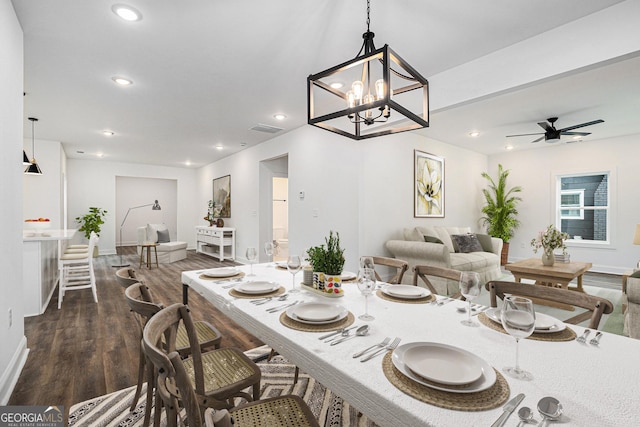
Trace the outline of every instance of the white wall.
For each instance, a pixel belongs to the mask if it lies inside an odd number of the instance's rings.
[[[45,217],[51,220],[51,228],[58,229],[63,227],[61,206],[62,194],[62,184],[61,179],[63,168],[61,160],[65,155],[60,143],[56,141],[42,140],[35,139],[35,146],[36,160],[42,171],[42,175],[23,175],[23,190],[24,194],[23,205],[23,219]],[[32,144],[30,138],[24,138],[24,147],[30,159],[32,158]],[[38,135],[38,122],[35,122],[35,134]]]
[[[68,218],[70,227],[77,227],[74,218],[87,212],[89,207],[96,206],[108,211],[101,233],[99,246],[101,254],[115,254],[115,244],[120,224],[116,222],[116,177],[121,176],[177,180],[177,227],[175,236],[177,240],[188,242],[189,248],[195,248],[195,233],[196,217],[206,214],[206,203],[203,211],[199,211],[196,202],[197,189],[196,180],[196,171],[189,169],[111,162],[100,160],[89,160],[67,159],[68,193]],[[171,207],[159,200],[163,209]],[[149,196],[152,202],[154,197]]]
[[[499,163],[511,171],[508,182],[511,186],[518,185],[523,187],[522,197],[524,201],[519,205],[520,218],[522,225],[516,232],[510,243],[509,259],[512,261],[539,255],[534,254],[529,242],[538,232],[554,222],[555,176],[559,174],[606,171],[611,171],[610,193],[611,205],[610,220],[611,234],[610,245],[595,248],[591,245],[569,243],[568,251],[572,260],[592,262],[594,271],[620,274],[636,265],[640,256],[640,247],[634,246],[632,242],[635,225],[640,222],[640,200],[638,196],[639,179],[637,161],[640,155],[639,134],[619,138],[578,143],[547,146],[525,151],[511,152],[490,157],[490,170],[494,176]]]
[[[1,207],[0,212],[0,270],[2,274],[0,287],[0,405],[6,405],[26,359],[27,353],[23,316],[21,285],[22,281],[22,203],[23,173],[24,167],[18,157],[22,157],[23,122],[23,34],[10,1],[0,1],[0,195]],[[12,323],[9,322],[9,310],[12,310]]]
[[[167,226],[172,241],[177,240],[177,181],[173,179],[139,178],[116,176],[116,208],[115,221],[118,233],[116,242],[118,245],[129,246],[137,244],[137,228],[149,223],[154,224],[163,223]],[[152,206],[144,206],[152,204],[156,199],[162,210],[152,210]],[[119,235],[121,226],[126,216],[126,221],[122,230],[122,244]],[[129,210],[134,207],[138,208]]]
[[[261,190],[259,162],[288,154],[289,200],[289,241],[290,253],[298,253],[311,246],[323,243],[330,230],[339,231],[347,262],[345,268],[355,270],[359,256],[366,254],[386,254],[384,244],[389,239],[402,237],[402,227],[431,224],[470,226],[476,230],[480,206],[480,173],[486,169],[487,161],[485,156],[426,138],[412,132],[357,142],[308,125],[200,169],[198,173],[200,192],[198,205],[205,207],[210,194],[210,179],[231,173],[232,187],[232,217],[224,223],[237,228],[237,254],[241,259],[247,246],[262,247],[260,222],[267,209],[258,201],[264,191],[269,198],[271,193]],[[414,149],[429,152],[445,158],[445,218],[429,219],[413,218],[413,169]],[[300,191],[306,192],[303,201],[298,196]]]

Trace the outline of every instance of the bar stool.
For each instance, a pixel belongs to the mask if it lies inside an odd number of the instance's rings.
[[[151,254],[151,248],[153,248],[155,255],[156,268],[157,267],[159,268],[157,253],[157,249],[158,243],[149,242],[145,242],[140,245],[141,247],[140,259],[139,268],[142,267],[145,250],[146,248],[146,264],[147,268],[152,269]]]
[[[67,291],[84,289],[91,289],[94,301],[98,302],[97,295],[95,275],[93,267],[93,248],[97,245],[99,238],[95,233],[92,233],[90,238],[88,247],[86,252],[74,253],[65,253],[60,256],[58,261],[59,275],[59,288],[58,309],[60,309],[64,296]]]

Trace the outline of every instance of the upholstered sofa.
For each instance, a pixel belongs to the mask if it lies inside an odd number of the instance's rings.
[[[158,263],[172,263],[186,258],[187,243],[178,241],[170,241],[169,232],[165,224],[149,224],[137,228],[137,252],[139,256],[142,249],[141,245],[144,243],[158,243],[157,249]]]
[[[500,254],[502,250],[503,243],[501,239],[491,237],[485,234],[472,233],[470,227],[437,227],[417,227],[404,229],[404,240],[390,240],[386,242],[386,247],[394,257],[408,262],[409,268],[403,279],[403,283],[411,285],[413,278],[413,268],[417,265],[428,265],[464,271],[474,271],[479,273],[482,283],[498,279],[502,276],[500,264]],[[432,283],[440,295],[450,295],[456,293],[458,289],[458,283],[440,278],[433,278]]]
[[[623,289],[624,333],[626,335],[632,338],[640,339],[640,278],[628,277],[626,283],[626,289]]]

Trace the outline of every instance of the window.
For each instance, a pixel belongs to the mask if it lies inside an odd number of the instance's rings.
[[[561,190],[561,219],[584,219],[584,210],[580,209],[565,209],[568,208],[580,208],[584,206],[584,189],[579,190]]]
[[[560,225],[560,230],[569,234],[573,240],[591,241],[604,243],[609,241],[609,213],[610,207],[609,192],[609,172],[572,175],[562,175],[557,177],[558,190],[557,209],[557,215]]]

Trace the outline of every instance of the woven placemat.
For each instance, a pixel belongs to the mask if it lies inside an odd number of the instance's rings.
[[[262,298],[270,296],[278,296],[284,294],[286,291],[284,287],[280,286],[279,288],[274,291],[264,293],[252,294],[247,294],[239,292],[233,288],[229,290],[229,294],[234,297],[238,298],[249,299],[255,299]]]
[[[245,276],[245,272],[241,272],[237,274],[236,275],[222,278],[216,278],[207,276],[203,274],[199,275],[199,279],[212,281],[221,282],[225,282],[237,279],[241,279]]]
[[[287,327],[296,330],[308,332],[326,332],[335,331],[349,326],[354,323],[355,319],[354,315],[350,311],[345,318],[335,322],[320,325],[306,324],[292,319],[287,316],[286,311],[281,314],[279,319],[282,324]]]
[[[396,387],[404,393],[423,402],[436,406],[448,409],[468,412],[490,410],[498,407],[506,402],[510,394],[510,389],[505,378],[496,370],[497,379],[494,385],[486,390],[474,393],[459,393],[449,392],[433,389],[418,383],[412,380],[400,372],[393,364],[391,356],[393,352],[389,351],[384,357],[382,363],[384,373],[387,379]]]
[[[530,336],[525,339],[544,341],[553,341],[558,342],[567,341],[571,341],[575,339],[577,335],[571,328],[567,327],[564,330],[552,333],[534,333]],[[483,324],[489,328],[504,334],[508,334],[501,325],[493,321],[483,312],[478,315],[478,320]]]
[[[423,304],[430,303],[437,298],[432,294],[425,297],[418,298],[412,299],[400,298],[394,297],[385,293],[381,290],[377,290],[375,295],[380,298],[389,301],[401,303],[412,304]]]

